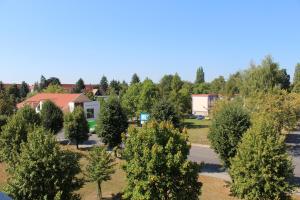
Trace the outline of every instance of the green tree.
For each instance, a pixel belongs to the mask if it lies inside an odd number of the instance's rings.
[[[19,102],[20,98],[20,92],[18,87],[17,84],[12,84],[12,85],[7,88],[6,87],[6,92],[11,98],[14,102]]]
[[[47,80],[46,84],[47,82],[47,86],[51,85],[49,84],[56,85],[61,85],[61,83],[59,79],[60,78],[55,77],[51,77],[48,79]]]
[[[4,85],[2,81],[0,81],[0,93],[5,91]]]
[[[48,85],[47,80],[43,75],[42,75],[40,79],[39,88],[40,91],[46,88],[47,88]]]
[[[136,73],[134,73],[131,79],[130,85],[138,83],[140,83],[140,79]]]
[[[76,144],[77,150],[79,144],[85,141],[89,138],[89,134],[88,136],[89,131],[88,122],[87,122],[83,108],[79,107],[76,107],[72,113],[67,113],[64,117],[64,130],[66,138],[70,139],[70,140],[75,142]]]
[[[101,94],[102,95],[106,95],[108,90],[108,81],[106,76],[102,76],[100,83],[100,87],[99,87]]]
[[[181,99],[180,90],[181,90],[184,83],[183,82],[178,74],[176,73],[173,78],[171,84],[171,86],[172,90],[170,94],[169,100],[173,102],[176,110],[176,112],[180,113],[181,111]]]
[[[2,127],[2,132],[0,135],[0,150],[1,160],[6,161],[4,162],[15,164],[17,159],[20,152],[20,148],[22,143],[27,141],[27,135],[30,130],[36,125],[40,125],[40,120],[39,115],[35,113],[35,112],[31,107],[27,106],[25,106],[25,107],[19,110],[18,110],[16,114],[7,119],[7,124]]]
[[[119,95],[120,93],[121,88],[120,83],[120,82],[116,80],[112,80],[110,83],[109,88],[109,92],[110,94],[114,94]]]
[[[180,117],[178,113],[177,114],[174,106],[171,102],[164,99],[163,99],[159,101],[154,105],[154,106],[151,113],[151,118],[157,121],[158,122],[168,121],[172,123],[174,126],[178,128],[180,125]]]
[[[41,117],[41,122],[42,126],[51,131],[55,134],[62,129],[63,125],[63,113],[59,107],[58,107],[52,102],[48,100],[48,101],[43,102],[41,112],[40,111]]]
[[[142,84],[139,96],[138,105],[138,111],[141,112],[150,112],[152,108],[158,97],[158,89],[154,83],[150,79],[146,79]]]
[[[295,69],[293,81],[293,90],[291,91],[295,92],[300,93],[300,63],[297,63],[295,67]]]
[[[63,87],[59,85],[55,84],[49,84],[47,88],[46,88],[41,92],[48,93],[65,93],[65,91]]]
[[[182,87],[179,91],[179,112],[183,114],[186,114],[191,113],[192,101],[191,94],[192,96],[193,85],[191,83],[187,82],[185,82],[182,86]]]
[[[211,87],[210,83],[201,83],[196,85],[195,85],[193,89],[193,94],[209,94],[211,90],[210,87]]]
[[[115,166],[114,161],[115,161],[111,154],[106,151],[106,148],[102,147],[94,147],[92,151],[90,151],[88,158],[89,164],[88,162],[87,170],[87,174],[89,181],[96,182],[97,184],[97,192],[98,200],[102,200],[102,193],[101,186],[102,182],[110,180],[113,173],[115,173],[114,166]]]
[[[243,137],[241,142],[238,147],[236,155],[231,161],[230,175],[232,179],[231,190],[237,197],[244,199],[259,200],[263,199],[267,200],[282,199],[288,199],[294,188],[290,181],[293,177],[293,167],[292,162],[287,152],[284,136],[282,136],[276,124],[271,120],[264,116],[260,116],[254,123],[252,128],[247,131]]]
[[[214,116],[213,119],[211,128],[208,137],[211,143],[212,147],[219,156],[223,162],[226,167],[230,167],[230,163],[229,159],[235,156],[237,146],[241,139],[243,135],[247,130],[250,126],[250,117],[243,107],[235,102],[224,103],[223,105]]]
[[[24,81],[23,81],[20,87],[19,94],[20,92],[20,97],[23,98],[25,98],[29,92],[29,88],[28,84]]]
[[[17,165],[13,166],[9,165],[8,171],[10,172],[10,177],[8,181],[8,184],[5,190],[14,200],[29,200],[33,199],[38,200],[52,200],[60,193],[60,199],[63,200],[76,199],[73,197],[79,196],[71,193],[76,190],[80,184],[80,180],[76,177],[80,171],[79,159],[78,156],[70,152],[60,150],[59,146],[52,134],[41,128],[37,128],[28,134],[28,142],[21,145],[20,154],[18,158]]]
[[[83,91],[85,88],[85,84],[82,78],[81,78],[76,82],[75,87],[72,92],[75,93],[79,93],[83,92]]]
[[[172,90],[171,83],[172,83],[173,75],[166,75],[164,76],[163,76],[159,83],[158,88],[159,86],[160,95],[165,98],[169,98],[169,96]]]
[[[125,94],[121,97],[122,106],[125,110],[127,115],[131,118],[139,116],[138,115],[138,106],[140,94],[141,88],[142,87],[140,83],[136,83],[138,84],[133,84],[129,86]]]
[[[195,84],[200,84],[205,82],[204,72],[202,67],[200,67],[197,69],[196,76]]]
[[[99,116],[96,122],[96,131],[99,137],[101,137],[104,143],[109,145],[109,147],[114,147],[120,144],[121,142],[121,134],[125,132],[127,130],[128,126],[128,120],[126,115],[120,103],[119,99],[115,96],[110,96],[106,103],[104,100],[101,107],[100,106],[100,111]]]
[[[210,85],[210,92],[216,94],[223,94],[224,92],[226,83],[224,78],[223,76],[219,76],[219,77],[213,80]]]
[[[149,200],[166,200],[171,199],[186,200],[188,199],[195,200],[199,198],[201,184],[198,180],[199,165],[188,160],[188,156],[190,148],[188,144],[186,132],[182,133],[177,129],[174,129],[172,125],[166,122],[159,124],[155,122],[150,122],[138,129],[131,127],[129,130],[129,136],[125,141],[125,147],[123,155],[126,161],[124,168],[127,179],[127,186],[125,189],[123,197],[126,199],[137,200],[142,199]]]
[[[232,97],[240,93],[241,83],[242,85],[242,80],[241,73],[239,72],[236,73],[231,75],[230,76],[227,82],[226,83],[225,90],[225,94],[230,97]]]
[[[15,109],[15,104],[13,100],[10,96],[5,93],[7,92],[0,92],[0,115],[4,115],[8,116],[13,114]]]

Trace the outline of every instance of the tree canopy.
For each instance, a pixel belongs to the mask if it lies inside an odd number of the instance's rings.
[[[195,84],[200,84],[205,82],[205,78],[204,71],[202,67],[200,67],[197,69],[196,76]]]
[[[42,108],[40,113],[41,115],[41,122],[42,126],[51,131],[55,134],[62,129],[63,125],[63,113],[61,109],[52,102],[48,100],[42,103]]]

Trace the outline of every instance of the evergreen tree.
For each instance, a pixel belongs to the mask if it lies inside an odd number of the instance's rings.
[[[107,94],[108,86],[108,81],[106,77],[107,76],[102,76],[100,83],[100,89],[99,87],[101,94],[102,95],[106,95]]]
[[[247,130],[250,126],[250,117],[248,113],[241,106],[235,102],[231,102],[229,103],[225,103],[222,108],[221,107],[215,115],[213,119],[212,124],[208,137],[211,143],[212,147],[219,156],[223,162],[226,167],[230,167],[229,159],[235,156],[237,146],[241,139],[243,135]]]
[[[136,73],[134,73],[131,79],[131,81],[130,85],[138,83],[140,83],[140,79]]]
[[[155,122],[149,122],[141,128],[135,128],[131,127],[128,134],[129,136],[125,141],[125,147],[123,155],[126,161],[124,168],[127,179],[127,186],[125,189],[123,197],[125,199],[138,200],[142,199],[147,200],[166,200],[170,199],[179,200],[198,200],[199,198],[201,184],[198,180],[199,165],[188,160],[188,156],[190,148],[188,144],[186,132],[182,133],[178,129],[174,129],[172,125],[166,122],[159,124]]]
[[[59,78],[55,77],[50,77],[47,81],[47,86],[51,84],[54,85],[59,85],[60,87],[61,83],[60,81]]]
[[[4,115],[8,116],[13,114],[15,109],[15,103],[13,99],[13,97],[12,99],[9,95],[8,96],[6,92],[0,92],[0,115]]]
[[[87,122],[83,108],[79,107],[76,107],[72,113],[67,113],[64,118],[64,130],[66,138],[70,139],[71,141],[75,141],[77,149],[79,144],[85,141],[89,138],[89,134],[88,136],[89,131],[88,122]]]
[[[0,92],[4,92],[5,90],[4,85],[2,81],[0,81]]]
[[[79,93],[83,92],[84,88],[85,90],[85,85],[83,79],[80,78],[76,83],[75,85],[75,89],[74,87],[72,92],[75,93]]]
[[[109,147],[114,147],[120,144],[121,142],[121,134],[126,132],[126,131],[128,127],[128,122],[127,117],[122,107],[121,106],[119,99],[115,96],[110,96],[107,102],[103,101],[100,110],[99,116],[96,123],[96,131],[99,137],[101,137],[104,143],[109,145]]]
[[[263,199],[267,200],[282,199],[288,199],[295,187],[291,184],[291,180],[293,177],[293,166],[292,161],[288,155],[284,137],[281,133],[276,124],[271,120],[261,115],[254,123],[253,127],[246,132],[240,144],[239,144],[236,156],[231,161],[230,173],[232,180],[231,191],[238,197],[244,199],[259,200]]]
[[[295,67],[294,77],[293,82],[293,87],[292,91],[298,93],[300,93],[300,63],[297,63]]]
[[[20,92],[20,96],[21,98],[25,98],[29,92],[29,88],[28,84],[24,81],[23,81],[20,87],[20,91],[18,92]]]
[[[121,86],[119,81],[113,80],[110,82],[109,88],[109,92],[110,94],[114,94],[118,95],[120,94]]]
[[[14,84],[10,86],[9,86],[6,91],[9,96],[11,97],[14,102],[19,102],[20,98],[20,91],[17,85],[18,84]]]
[[[202,67],[200,67],[197,69],[196,76],[195,84],[200,84],[205,82],[205,77],[204,72]]]
[[[61,200],[79,199],[77,195],[71,193],[80,187],[80,181],[76,177],[80,171],[80,168],[78,156],[70,152],[60,150],[59,146],[52,134],[41,128],[37,128],[28,134],[28,142],[21,145],[20,154],[18,158],[17,165],[13,166],[9,165],[8,170],[10,173],[10,177],[8,181],[8,184],[5,190],[14,200],[52,200],[59,195]]]
[[[63,113],[59,107],[58,107],[52,102],[48,100],[48,101],[43,102],[41,112],[40,111],[41,117],[41,122],[42,126],[48,130],[52,131],[55,134],[62,129],[63,125]]]
[[[40,91],[44,89],[48,86],[47,79],[42,75],[40,79],[39,89]]]
[[[88,162],[87,171],[87,175],[90,181],[95,182],[96,182],[97,186],[97,192],[98,200],[102,200],[102,193],[101,186],[102,182],[107,181],[111,179],[111,175],[115,172],[114,168],[115,164],[114,165],[114,160],[110,153],[108,153],[104,147],[94,147],[92,151],[90,151],[88,158],[89,164]]]

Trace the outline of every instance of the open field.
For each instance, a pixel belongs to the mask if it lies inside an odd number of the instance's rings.
[[[209,145],[210,143],[207,137],[211,124],[211,120],[205,120],[189,119],[185,119],[184,121],[184,125],[187,129],[189,137],[190,142],[193,143],[200,144]]]

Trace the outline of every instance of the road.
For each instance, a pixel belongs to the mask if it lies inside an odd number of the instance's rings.
[[[230,180],[229,176],[228,175],[222,167],[219,160],[217,155],[211,148],[204,146],[196,145],[192,145],[192,147],[190,151],[190,154],[189,159],[198,163],[204,162],[205,163],[202,170],[202,174],[213,176],[218,178],[222,178],[225,180]],[[288,136],[286,142],[288,146],[289,150],[289,153],[292,157],[293,162],[295,169],[294,167],[295,182],[300,184],[300,131],[296,131],[298,132],[291,132]]]

